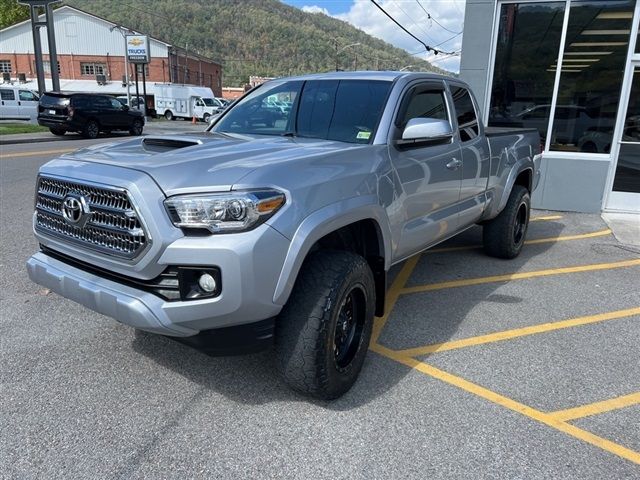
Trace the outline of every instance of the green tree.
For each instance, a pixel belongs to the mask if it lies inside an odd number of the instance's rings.
[[[0,29],[4,28],[29,18],[29,8],[24,5],[18,4],[16,0],[0,0]]]

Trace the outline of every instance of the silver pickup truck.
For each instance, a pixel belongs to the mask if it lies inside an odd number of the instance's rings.
[[[513,258],[522,250],[529,218],[530,195],[538,183],[539,137],[537,130],[489,130],[479,119],[477,105],[467,85],[459,80],[430,74],[397,72],[341,72],[273,80],[251,91],[213,122],[205,133],[138,138],[118,143],[89,147],[51,161],[41,168],[37,179],[33,229],[41,249],[26,262],[30,279],[57,293],[137,329],[180,338],[185,342],[220,353],[249,351],[274,343],[281,372],[291,387],[317,398],[334,399],[352,387],[363,364],[375,315],[384,315],[387,272],[392,266],[477,224],[483,224],[484,250],[494,257]]]

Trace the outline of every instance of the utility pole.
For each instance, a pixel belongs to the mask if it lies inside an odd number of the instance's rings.
[[[119,31],[123,37],[124,43],[124,51],[125,73],[126,88],[127,98],[127,105],[131,106],[130,84],[129,69],[128,57],[127,52],[127,42],[126,38],[127,32],[134,33],[129,30],[119,25],[115,25],[109,28],[111,32],[115,30]]]
[[[50,63],[52,86],[53,91],[59,91],[60,87],[54,25],[52,9],[52,5],[59,2],[61,0],[19,0],[18,3],[29,6],[30,11],[34,49],[36,72],[38,83],[38,91],[41,96],[46,90],[46,86],[44,76],[44,69],[39,29],[43,27],[47,28],[47,35]],[[39,21],[40,8],[45,8],[45,21]]]

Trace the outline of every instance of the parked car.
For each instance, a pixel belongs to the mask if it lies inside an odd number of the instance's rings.
[[[530,214],[530,195],[539,182],[539,133],[531,129],[486,129],[468,86],[458,79],[433,74],[404,72],[342,72],[273,80],[253,89],[217,118],[206,132],[170,137],[150,137],[81,150],[43,165],[36,180],[35,234],[41,249],[26,262],[31,280],[131,327],[170,336],[223,353],[255,350],[275,342],[277,363],[284,378],[294,389],[322,399],[335,399],[355,383],[370,343],[374,315],[384,315],[388,271],[392,266],[475,225],[483,225],[484,250],[493,257],[515,258],[524,246]],[[296,106],[275,124],[264,121],[274,112],[266,97],[286,91]]]
[[[31,90],[10,85],[0,87],[0,120],[21,120],[36,121],[38,112],[38,102],[39,98],[37,93]]]
[[[135,136],[141,135],[144,127],[144,114],[140,111],[131,109],[112,96],[98,94],[78,93],[47,92],[40,99],[38,110],[38,123],[43,126],[48,127],[54,135],[63,135],[67,132],[78,132],[87,138],[96,138],[101,131],[107,133],[118,130],[124,130]]]

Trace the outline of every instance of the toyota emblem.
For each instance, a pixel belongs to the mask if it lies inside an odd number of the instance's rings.
[[[63,199],[62,206],[62,213],[63,217],[68,224],[81,228],[85,226],[90,217],[91,212],[85,199],[83,196],[69,194]]]

